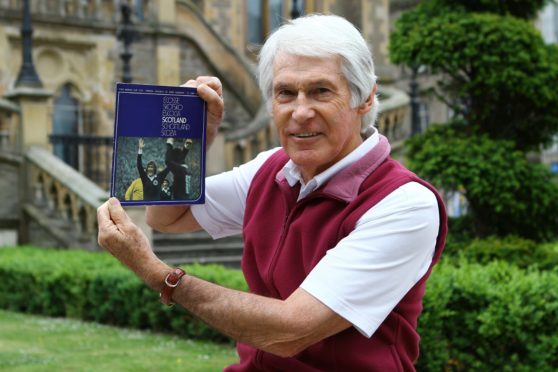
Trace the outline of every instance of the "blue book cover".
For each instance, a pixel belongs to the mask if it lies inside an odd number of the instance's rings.
[[[205,155],[206,103],[198,96],[195,88],[117,83],[116,90],[113,162],[110,194],[120,200],[123,205],[182,204],[204,204],[205,186]]]

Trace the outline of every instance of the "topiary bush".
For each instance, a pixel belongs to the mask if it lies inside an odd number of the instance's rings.
[[[468,201],[477,237],[484,237],[495,234],[503,236],[512,234],[540,241],[556,239],[558,232],[558,190],[548,170],[541,165],[530,162],[527,155],[530,151],[538,151],[552,143],[558,130],[558,91],[555,87],[558,76],[558,46],[546,44],[531,20],[549,0],[424,0],[397,20],[394,31],[390,36],[390,59],[394,63],[429,74],[435,80],[428,91],[451,109],[452,117],[446,129],[429,129],[425,136],[409,141],[409,168],[438,187],[448,190],[463,190]]]
[[[493,236],[483,239],[475,239],[461,247],[458,251],[451,249],[443,254],[453,256],[459,259],[464,259],[470,262],[482,264],[487,264],[496,261],[503,261],[517,266],[524,269],[528,268],[544,270],[551,270],[558,267],[558,253],[552,244],[540,244],[534,241],[514,236],[500,237]]]
[[[409,66],[423,66],[430,74],[439,74],[434,89],[436,96],[451,108],[457,117],[469,124],[461,129],[469,134],[473,131],[488,135],[492,138],[513,141],[518,150],[539,150],[540,146],[551,144],[558,127],[558,94],[554,82],[558,81],[558,45],[546,45],[540,33],[530,22],[515,17],[484,13],[445,12],[434,15],[420,6],[403,14],[390,38],[390,58],[393,63]]]
[[[485,135],[468,136],[461,128],[462,123],[458,122],[452,124],[431,126],[425,133],[414,136],[407,141],[408,166],[420,176],[428,180],[438,188],[448,190],[464,190],[468,202],[475,233],[479,237],[494,235],[516,235],[539,241],[554,240],[558,235],[558,187],[551,179],[552,175],[543,165],[530,163],[520,151],[516,151],[512,142],[492,139]]]
[[[526,19],[531,19],[535,18],[543,7],[556,0],[430,0],[425,4],[430,7],[431,11],[439,13],[443,12],[452,11],[482,12],[493,13],[503,15],[511,15],[515,17]]]
[[[558,367],[558,292],[558,273],[554,271],[527,271],[501,261],[483,265],[463,261],[457,266],[441,263],[435,267],[434,272],[428,283],[424,300],[424,311],[419,320],[419,333],[421,337],[421,352],[417,365],[418,371],[441,371],[445,370],[460,371],[555,371]]]
[[[0,249],[0,308],[16,311],[60,317],[71,317],[113,325],[176,333],[188,337],[209,339],[219,341],[228,341],[226,337],[195,318],[191,317],[180,307],[168,307],[160,304],[157,293],[150,290],[133,274],[105,252],[89,252],[77,250],[55,250],[26,247]],[[247,291],[247,286],[240,271],[229,269],[216,265],[189,265],[186,270],[196,276],[229,288]]]

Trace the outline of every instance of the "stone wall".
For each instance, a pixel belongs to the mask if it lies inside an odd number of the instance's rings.
[[[201,75],[217,75],[216,71],[202,56],[196,46],[187,40],[183,39],[180,45],[181,56],[180,61],[181,65],[180,69],[180,73],[183,82]],[[225,104],[225,114],[224,121],[229,127],[234,128],[245,125],[251,121],[251,116],[236,97],[235,91],[239,90],[228,86],[224,82],[224,89],[223,93]]]
[[[0,190],[3,190],[0,194],[0,228],[5,227],[13,220],[18,220],[20,211],[19,206],[22,191],[18,181],[19,173],[22,160],[17,156],[5,154],[0,154]]]
[[[17,229],[20,212],[21,187],[19,187],[18,178],[22,160],[14,155],[0,154],[0,190],[3,190],[0,194],[0,247],[13,245],[17,244]]]

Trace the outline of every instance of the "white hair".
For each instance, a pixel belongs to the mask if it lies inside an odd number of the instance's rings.
[[[313,14],[289,21],[274,32],[267,40],[260,51],[258,65],[259,85],[265,100],[269,105],[272,94],[273,72],[273,64],[276,56],[285,53],[297,56],[318,57],[341,57],[341,70],[348,83],[351,94],[351,107],[355,108],[367,101],[376,83],[372,54],[360,32],[347,20],[338,16]],[[372,109],[362,118],[361,132],[366,133],[369,126],[373,126],[376,120],[379,106],[378,97],[375,95]]]

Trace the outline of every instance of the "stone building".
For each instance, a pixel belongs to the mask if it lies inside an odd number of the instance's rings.
[[[250,159],[259,152],[278,144],[269,116],[262,101],[254,74],[256,54],[266,36],[287,19],[306,13],[332,13],[345,16],[359,28],[372,49],[380,82],[381,111],[378,126],[381,132],[389,137],[396,149],[409,132],[409,98],[406,93],[405,74],[388,62],[388,37],[395,13],[414,3],[406,1],[370,0],[40,0],[29,0],[32,30],[31,57],[40,83],[33,87],[17,85],[25,51],[22,33],[23,0],[0,0],[0,168],[0,172],[11,174],[3,181],[20,185],[0,212],[0,241],[3,232],[17,231],[18,242],[34,241],[32,224],[48,230],[53,220],[45,210],[52,209],[57,216],[62,216],[75,226],[80,226],[80,236],[84,239],[96,232],[94,210],[106,194],[111,166],[115,84],[123,79],[122,38],[123,20],[122,5],[129,6],[134,35],[130,50],[133,55],[130,61],[132,83],[178,85],[198,75],[216,75],[223,81],[226,110],[223,128],[207,157],[207,174],[217,173]],[[59,241],[67,236],[61,226],[53,235]],[[49,208],[38,206],[38,199]]]

